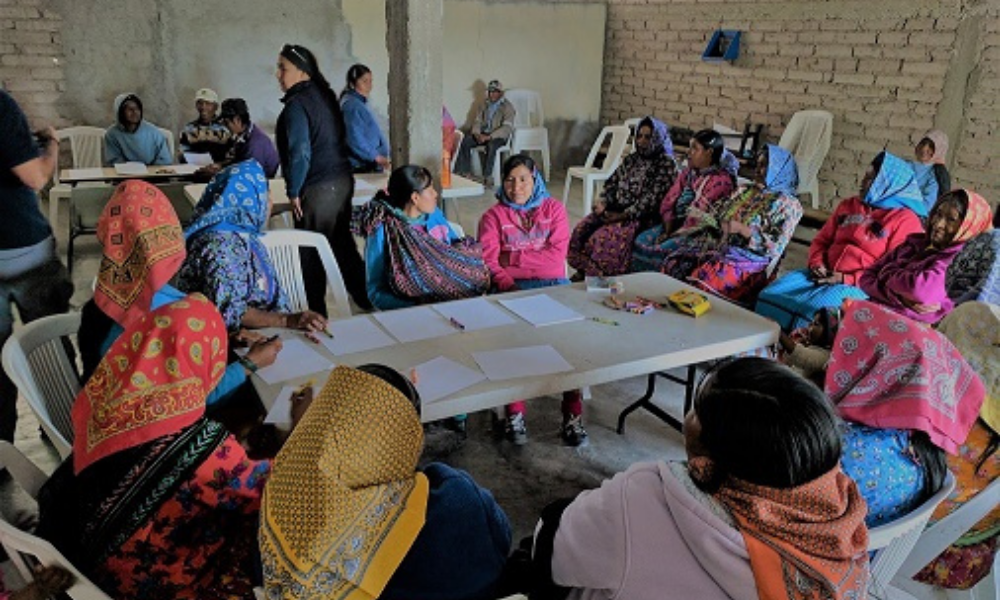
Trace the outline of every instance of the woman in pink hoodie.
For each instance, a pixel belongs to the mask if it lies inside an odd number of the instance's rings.
[[[479,224],[478,237],[483,250],[483,258],[492,275],[496,288],[501,292],[569,284],[566,274],[566,258],[570,237],[567,214],[563,203],[550,196],[533,160],[527,156],[518,154],[510,157],[502,167],[502,184],[496,192],[498,202],[484,213]],[[566,445],[579,446],[585,442],[587,435],[582,423],[582,399],[579,389],[563,393],[562,409],[563,417],[561,436]],[[506,406],[506,437],[519,446],[527,442],[527,432],[524,422],[525,402],[519,401]]]
[[[547,506],[535,534],[532,564],[543,599],[560,588],[570,588],[568,599],[628,599],[771,600],[811,597],[837,599],[864,597],[868,578],[867,532],[864,521],[866,507],[855,483],[840,470],[841,442],[837,417],[822,391],[781,364],[752,356],[726,363],[708,377],[685,420],[684,431],[688,462],[639,463],[567,504]]]

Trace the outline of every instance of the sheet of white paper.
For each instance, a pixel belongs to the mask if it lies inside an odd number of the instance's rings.
[[[373,184],[363,179],[359,178],[355,178],[355,191],[369,191],[374,192],[379,189]]]
[[[428,306],[421,306],[412,308],[375,313],[374,317],[391,335],[401,342],[407,342],[446,336],[461,331]]]
[[[187,175],[195,173],[198,169],[202,168],[198,165],[194,164],[181,164],[179,165],[174,165],[168,168],[172,170],[179,175]]]
[[[540,294],[519,298],[498,300],[502,305],[535,326],[542,326],[575,321],[584,319],[583,315],[567,307],[545,294]]]
[[[211,154],[207,153],[193,153],[185,152],[183,155],[186,163],[191,165],[202,166],[212,165],[213,161]]]
[[[270,385],[307,375],[331,370],[334,365],[300,339],[294,338],[287,338],[283,338],[283,345],[274,364],[260,369],[256,373],[264,381]]]
[[[145,164],[138,162],[128,162],[124,163],[119,163],[114,165],[115,171],[120,175],[144,175],[148,174],[148,170]]]
[[[574,367],[566,361],[556,349],[550,345],[534,346],[491,351],[475,352],[471,354],[488,379],[493,380],[501,380],[533,376],[545,375],[562,372],[573,371]]]
[[[517,323],[508,313],[485,298],[477,297],[464,300],[433,305],[433,308],[447,319],[453,319],[465,327],[463,331],[472,331]]]
[[[292,424],[291,413],[291,400],[292,394],[300,388],[300,386],[283,386],[273,403],[265,418],[264,423],[273,424],[280,426],[289,426]],[[313,391],[314,397],[318,391],[317,386],[313,385]]]
[[[66,169],[66,176],[71,179],[80,178],[102,178],[104,174],[103,168],[83,168],[79,169]]]
[[[366,316],[360,316],[348,319],[330,321],[328,329],[334,337],[332,338],[321,333],[316,336],[330,352],[336,356],[366,351],[387,346],[393,345],[397,342]]]
[[[441,399],[486,379],[485,375],[479,371],[471,369],[444,357],[439,357],[415,367],[418,380],[416,387],[423,403],[429,403]]]

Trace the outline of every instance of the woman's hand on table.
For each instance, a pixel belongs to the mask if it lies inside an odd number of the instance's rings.
[[[278,354],[282,348],[283,344],[279,338],[276,337],[254,342],[247,353],[246,358],[252,362],[258,368],[263,368],[272,365],[276,360]]]
[[[292,429],[296,427],[311,405],[314,397],[312,385],[307,385],[292,394],[291,399],[291,407],[290,411],[291,415]]]
[[[328,321],[321,315],[312,311],[307,310],[302,312],[289,314],[285,316],[285,327],[304,331],[307,338],[311,341],[318,343],[320,339],[314,334],[327,331]]]
[[[232,335],[232,345],[236,347],[247,347],[257,342],[264,341],[267,337],[258,332],[244,328],[240,328],[236,333]]]

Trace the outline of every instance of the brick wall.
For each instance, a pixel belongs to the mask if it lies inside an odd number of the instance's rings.
[[[58,105],[65,87],[63,68],[63,54],[60,30],[63,21],[60,16],[45,6],[42,0],[0,0],[0,83],[18,102],[27,115],[32,126],[47,124],[57,127],[64,126],[67,122],[61,117]]]
[[[995,205],[1000,198],[1000,31],[1000,0],[933,2],[890,0],[882,3],[805,1],[796,2],[655,0],[609,0],[605,53],[602,120],[610,123],[651,113],[669,122],[695,129],[712,126],[715,121],[740,129],[747,119],[767,124],[769,141],[776,141],[794,111],[821,107],[835,116],[833,143],[820,175],[822,204],[829,206],[856,191],[865,167],[882,147],[910,159],[913,145],[929,128],[942,127],[952,139],[949,161],[955,184],[975,186]],[[744,31],[740,57],[734,64],[701,62],[700,57],[712,32],[719,27]]]

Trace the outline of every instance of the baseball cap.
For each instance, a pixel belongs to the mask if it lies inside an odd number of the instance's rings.
[[[195,97],[195,101],[201,100],[217,104],[219,103],[219,99],[218,95],[214,90],[207,88],[200,88],[196,93]]]
[[[494,79],[489,82],[487,87],[489,92],[496,91],[503,92],[503,87],[502,83],[498,80]]]

